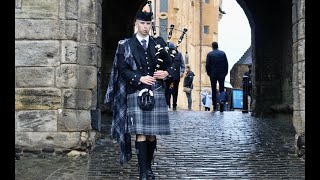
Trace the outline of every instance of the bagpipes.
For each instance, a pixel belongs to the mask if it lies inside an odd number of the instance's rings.
[[[177,50],[181,43],[184,37],[187,32],[187,30],[188,29],[184,28],[182,33],[178,40],[178,42],[175,50],[169,51],[169,46],[168,48],[171,39],[174,28],[174,24],[171,24],[169,30],[167,42],[167,45],[164,47],[161,46],[159,42],[157,42],[158,36],[156,32],[155,20],[154,19],[153,14],[151,19],[152,25],[152,30],[153,36],[152,34],[152,39],[157,39],[155,40],[156,46],[155,46],[157,53],[156,51],[155,57],[157,60],[156,68],[155,71],[159,70],[162,64],[163,64],[163,60],[167,58],[167,56],[169,56],[174,60],[176,53],[177,55]],[[152,12],[152,3],[151,1],[147,1],[151,14]]]
[[[154,19],[152,14],[152,20],[151,18],[152,26],[152,32],[153,34],[151,38],[155,43],[156,44],[155,49],[156,49],[155,58],[157,61],[155,71],[160,70],[165,59],[171,59],[172,61],[170,62],[173,62],[177,53],[177,49],[182,41],[183,38],[187,31],[185,27],[178,41],[178,43],[175,50],[173,50],[169,51],[169,43],[171,39],[174,27],[173,23],[170,27],[167,43],[165,43],[161,37],[161,39],[164,43],[161,44],[166,44],[166,46],[161,46],[160,38],[157,36],[156,32],[156,28]],[[138,104],[142,110],[152,110],[154,106],[155,102],[153,91],[149,88],[145,88],[141,90],[140,91],[138,95]],[[149,9],[150,9],[150,13],[152,13],[152,8],[151,1],[148,1]]]

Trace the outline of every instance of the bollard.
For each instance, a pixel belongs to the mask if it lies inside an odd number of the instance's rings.
[[[243,108],[242,112],[244,113],[248,113],[248,86],[249,88],[248,83],[249,83],[248,80],[249,77],[245,75],[244,74],[242,83],[243,89]]]

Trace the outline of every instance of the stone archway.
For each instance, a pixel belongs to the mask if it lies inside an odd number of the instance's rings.
[[[305,0],[280,1],[276,3],[272,3],[265,1],[258,1],[236,0],[243,9],[247,16],[252,30],[252,53],[254,81],[254,97],[256,100],[253,116],[265,116],[274,115],[286,119],[292,120],[296,133],[296,143],[299,136],[304,134],[305,130]]]
[[[74,1],[16,0],[15,15],[15,68],[16,72],[15,83],[16,100],[15,101],[16,147],[23,149],[32,149],[36,151],[63,151],[63,149],[82,148],[89,148],[96,137],[92,123],[92,110],[97,110],[97,104],[102,104],[116,46],[119,39],[130,37],[133,33],[133,20],[135,12],[145,4],[147,0],[123,0],[113,1],[91,0]],[[252,31],[253,66],[255,107],[253,116],[261,116],[278,115],[287,119],[291,119],[298,135],[305,132],[305,0],[282,1],[275,3],[264,1],[237,0],[249,19]],[[97,72],[101,72],[102,76],[100,87],[98,87]]]

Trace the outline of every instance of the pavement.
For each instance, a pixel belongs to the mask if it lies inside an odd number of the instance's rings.
[[[158,148],[155,154],[153,169],[157,179],[252,179],[305,179],[305,161],[295,155],[293,143],[295,132],[291,121],[286,119],[256,118],[249,113],[243,113],[239,111],[212,112],[206,111],[190,111],[180,109],[176,111],[169,111],[171,135],[163,136],[158,136]],[[96,146],[85,156],[71,157],[64,155],[40,154],[22,154],[19,160],[15,160],[15,180],[93,180],[138,179],[137,160],[134,149],[134,139],[132,139],[133,156],[131,160],[126,166],[122,167],[118,164],[119,146],[110,137],[110,131],[111,119],[110,115],[104,114],[102,118],[102,137],[97,142]]]

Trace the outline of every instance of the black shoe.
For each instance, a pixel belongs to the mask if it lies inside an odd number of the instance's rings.
[[[178,109],[175,107],[173,107],[173,111],[176,111]]]

